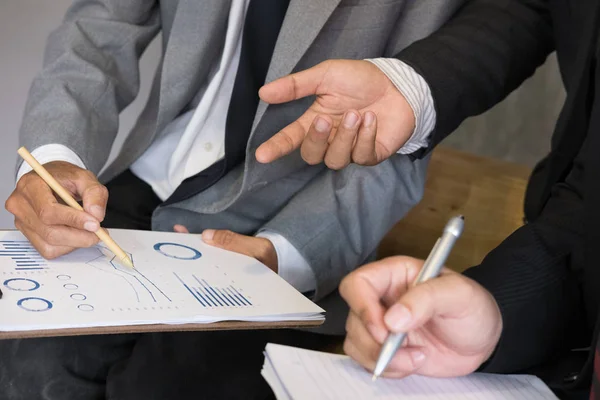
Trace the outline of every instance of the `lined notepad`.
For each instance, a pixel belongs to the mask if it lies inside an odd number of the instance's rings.
[[[519,375],[472,374],[465,377],[444,379],[413,376],[402,379],[380,379],[375,382],[371,382],[371,375],[347,356],[318,352],[280,345],[268,344],[265,351],[265,362],[261,373],[270,385],[278,400],[311,400],[320,399],[337,400],[392,399],[421,400],[429,399],[442,400],[490,400],[495,399],[524,400],[558,399],[543,382],[534,376]]]

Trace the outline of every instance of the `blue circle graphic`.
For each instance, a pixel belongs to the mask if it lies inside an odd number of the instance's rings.
[[[27,311],[34,312],[40,312],[50,310],[53,306],[51,302],[45,299],[36,297],[29,297],[21,299],[17,302],[17,306]],[[42,307],[32,307],[31,305],[23,304],[27,302],[33,302],[34,306],[36,303]]]
[[[22,278],[12,278],[4,281],[3,285],[8,288],[15,291],[33,291],[40,288],[40,284],[36,281],[30,279]],[[32,287],[18,287],[22,284],[33,285]]]
[[[203,255],[199,251],[191,247],[184,245],[175,243],[163,242],[162,243],[158,243],[154,245],[154,249],[165,256],[181,260],[194,260],[198,259]],[[168,253],[161,248],[164,246],[172,246],[191,251],[193,254],[189,256],[182,256]]]

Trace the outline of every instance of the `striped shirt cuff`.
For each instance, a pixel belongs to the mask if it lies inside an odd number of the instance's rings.
[[[433,100],[430,89],[426,81],[411,67],[398,59],[388,58],[377,58],[365,60],[374,64],[387,76],[406,99],[414,112],[415,118],[415,130],[410,138],[398,152],[400,154],[409,154],[428,146],[428,139],[435,126],[436,120],[436,113]]]

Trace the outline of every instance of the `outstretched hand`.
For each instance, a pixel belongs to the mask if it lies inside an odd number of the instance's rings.
[[[314,165],[323,162],[331,169],[341,169],[352,163],[363,165],[376,165],[396,153],[412,135],[415,127],[414,112],[402,94],[379,68],[370,62],[361,60],[328,60],[309,69],[280,78],[262,87],[259,93],[262,100],[271,104],[280,104],[316,94],[316,100],[303,115],[262,144],[256,151],[256,159],[262,163],[270,163],[300,148],[302,157],[307,163]]]

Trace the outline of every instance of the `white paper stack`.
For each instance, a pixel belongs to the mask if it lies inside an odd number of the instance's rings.
[[[300,293],[271,270],[254,259],[203,244],[199,235],[125,230],[110,230],[111,237],[133,258],[134,269],[119,264],[112,253],[102,245],[87,249],[80,249],[54,260],[45,260],[19,232],[11,231],[0,232],[0,286],[4,295],[0,302],[0,331],[19,331],[155,324],[207,323],[221,321],[308,321],[324,319],[323,310]]]

